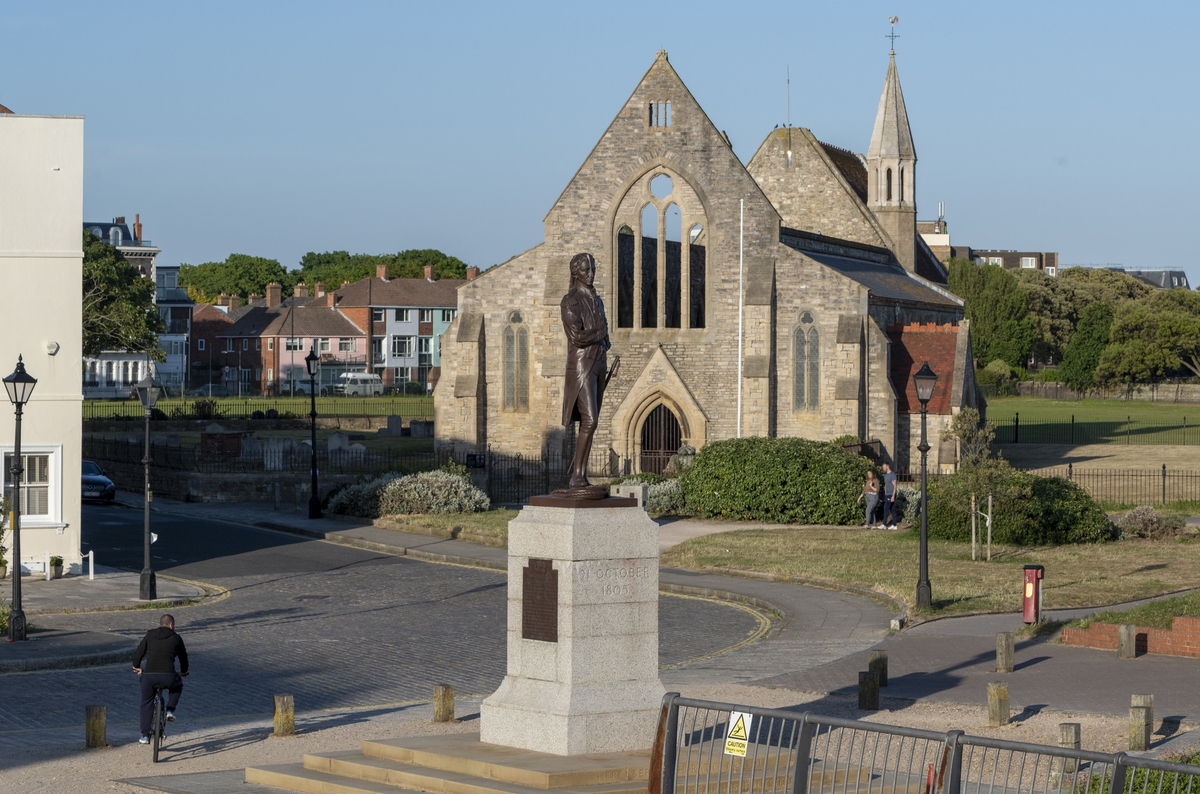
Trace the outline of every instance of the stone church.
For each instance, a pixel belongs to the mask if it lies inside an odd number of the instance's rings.
[[[442,338],[442,376],[434,393],[438,448],[459,454],[482,451],[529,454],[568,451],[574,430],[560,425],[566,347],[558,304],[569,285],[568,259],[577,252],[591,251],[597,259],[596,287],[606,304],[613,350],[622,362],[605,395],[592,457],[629,460],[633,470],[660,470],[665,457],[684,443],[697,447],[736,435],[797,436],[827,441],[847,434],[878,441],[884,456],[903,470],[919,467],[920,410],[911,376],[926,360],[940,378],[928,407],[932,470],[954,465],[955,446],[939,441],[954,412],[978,402],[963,303],[946,289],[946,271],[916,233],[916,157],[893,52],[866,157],[820,141],[808,129],[789,127],[772,130],[746,166],[661,52],[544,219],[545,241],[458,288],[458,317]]]

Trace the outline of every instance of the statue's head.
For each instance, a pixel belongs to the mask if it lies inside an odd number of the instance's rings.
[[[570,271],[573,282],[577,280],[582,281],[590,286],[594,277],[595,269],[595,260],[592,254],[588,253],[578,253],[571,258],[570,263]]]

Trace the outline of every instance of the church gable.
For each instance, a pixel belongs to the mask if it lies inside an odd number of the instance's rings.
[[[876,246],[888,246],[887,239],[865,203],[866,170],[852,153],[821,143],[805,128],[786,128],[772,131],[751,160],[748,169],[780,214],[782,226],[835,238]]]

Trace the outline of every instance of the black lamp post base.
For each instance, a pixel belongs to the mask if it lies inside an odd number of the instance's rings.
[[[139,591],[139,599],[145,601],[152,601],[157,599],[156,576],[154,572],[150,569],[146,569],[141,572]]]
[[[26,620],[23,610],[18,609],[10,612],[8,619],[8,641],[12,642],[17,641],[23,641],[27,640],[26,631]]]
[[[321,502],[320,497],[314,494],[309,500],[308,517],[310,519],[317,519],[322,518]]]
[[[932,606],[931,589],[931,584],[928,580],[918,581],[916,604],[917,608],[928,608]]]

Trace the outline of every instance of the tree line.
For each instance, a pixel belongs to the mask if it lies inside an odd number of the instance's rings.
[[[264,295],[267,283],[280,283],[284,297],[291,295],[299,282],[311,286],[320,283],[333,290],[347,281],[352,282],[375,276],[379,264],[387,265],[388,278],[423,278],[425,266],[432,266],[435,278],[465,279],[467,264],[436,249],[410,249],[394,254],[352,254],[346,251],[310,252],[303,256],[298,269],[286,270],[278,260],[236,253],[230,254],[224,261],[202,263],[197,265],[181,264],[179,274],[180,286],[186,288],[193,301],[213,304],[221,294],[238,295],[246,300],[250,294]]]
[[[1066,268],[1053,278],[1037,270],[1007,270],[997,265],[979,265],[969,260],[952,259],[949,264],[949,289],[964,300],[966,317],[970,320],[974,358],[994,377],[1023,372],[1030,362],[1058,365],[1057,379],[1076,389],[1142,382],[1169,376],[1200,376],[1200,294],[1184,287],[1162,291],[1121,272],[1097,268]]]

